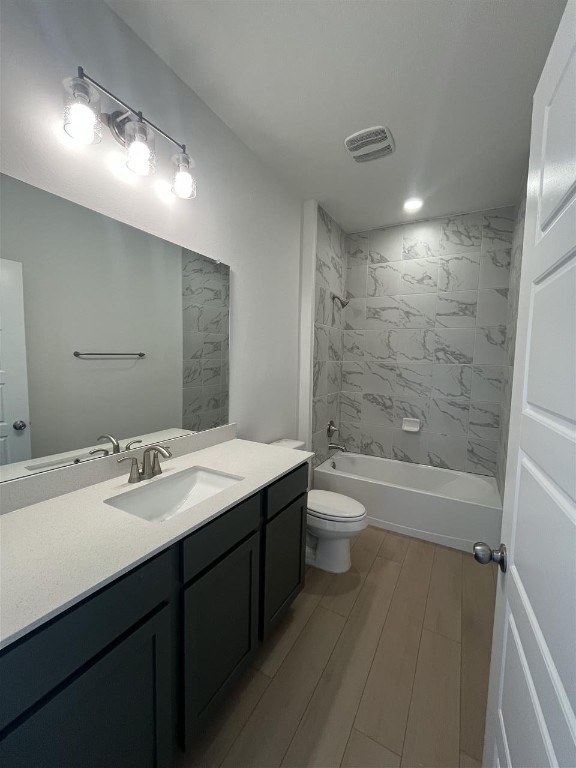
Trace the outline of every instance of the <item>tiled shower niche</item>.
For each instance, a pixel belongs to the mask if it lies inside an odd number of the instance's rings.
[[[372,231],[344,238],[346,268],[343,286],[350,301],[341,324],[340,372],[332,374],[335,383],[339,377],[339,438],[350,451],[483,474],[495,475],[499,438],[504,368],[510,365],[507,346],[508,298],[511,247],[515,223],[515,208],[503,208]],[[337,268],[326,269],[326,250],[317,249],[317,309],[319,305],[318,288],[326,282],[326,272],[336,282]],[[407,433],[400,428],[404,417],[420,419],[422,427],[420,433]],[[318,242],[322,238],[327,215],[322,212],[318,224]],[[321,391],[314,391],[315,410],[322,414]],[[322,447],[316,419],[315,450]],[[331,331],[336,346],[338,324]],[[322,325],[317,322],[316,335],[321,334]],[[323,341],[317,343],[321,356]]]

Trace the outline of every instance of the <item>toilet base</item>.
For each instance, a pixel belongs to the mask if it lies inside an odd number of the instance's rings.
[[[343,573],[348,571],[351,566],[350,549],[350,538],[318,538],[308,533],[306,551],[306,563],[322,570],[332,573]]]

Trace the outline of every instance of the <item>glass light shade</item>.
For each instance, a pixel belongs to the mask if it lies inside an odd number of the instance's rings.
[[[154,173],[156,156],[155,153],[155,135],[153,130],[144,122],[138,120],[134,120],[126,123],[124,130],[124,135],[126,151],[126,165],[133,172],[142,176]]]
[[[172,192],[177,196],[184,199],[191,199],[196,197],[197,188],[196,181],[196,177],[194,172],[195,164],[194,160],[187,153],[180,153],[173,156],[172,160],[174,168],[172,178]]]
[[[419,198],[410,198],[405,201],[404,206],[403,205],[405,211],[409,213],[413,213],[419,211],[423,205],[423,201]]]
[[[98,91],[82,78],[74,77],[63,80],[64,92],[64,117],[63,126],[66,133],[78,143],[88,145],[101,141],[100,100]]]

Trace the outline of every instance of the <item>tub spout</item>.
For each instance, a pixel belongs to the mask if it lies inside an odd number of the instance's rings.
[[[332,443],[331,442],[328,446],[329,451],[330,450],[340,450],[347,453],[348,449],[346,447],[346,446],[338,444]]]

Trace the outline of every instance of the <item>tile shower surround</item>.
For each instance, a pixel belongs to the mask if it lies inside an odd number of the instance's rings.
[[[229,306],[229,290],[230,270],[228,266],[213,261],[199,254],[183,249],[182,264],[183,350],[183,428],[198,431],[220,426],[228,422],[228,392],[229,370],[228,348]]]
[[[438,219],[344,237],[346,264],[345,288],[350,301],[341,323],[322,323],[321,302],[326,276],[336,281],[339,260],[325,248],[317,248],[317,285],[316,366],[326,359],[326,387],[321,367],[315,380],[314,407],[316,430],[323,417],[328,395],[334,396],[339,382],[340,436],[348,450],[483,474],[495,474],[500,428],[500,407],[507,356],[506,341],[510,255],[515,219],[513,207]],[[400,430],[402,417],[420,418],[422,432],[413,435]],[[319,219],[319,245],[325,237],[322,227],[328,219],[333,232],[338,226],[323,214]],[[327,448],[316,457],[319,462],[327,456]],[[324,448],[316,431],[316,448]],[[327,378],[331,363],[331,383]]]

